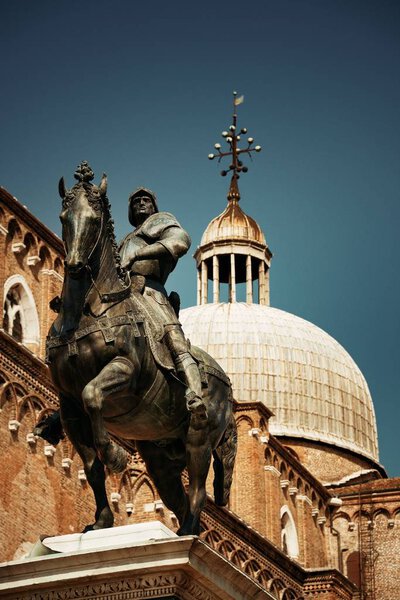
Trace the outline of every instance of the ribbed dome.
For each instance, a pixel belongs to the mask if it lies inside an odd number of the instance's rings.
[[[367,384],[361,372],[353,360],[340,344],[325,332],[308,321],[278,309],[255,304],[235,303],[213,303],[182,310],[180,319],[186,334],[194,344],[208,351],[221,365],[231,377],[235,399],[240,402],[261,401],[275,414],[270,421],[270,429],[273,434],[319,441],[341,447],[378,461],[378,450],[375,414],[371,397]]]
[[[265,237],[260,227],[255,220],[244,213],[240,207],[237,200],[230,200],[224,212],[212,220],[207,227],[201,239],[200,246],[204,246],[210,242],[214,242],[227,239],[232,240],[244,239],[246,242],[253,241],[266,245]]]

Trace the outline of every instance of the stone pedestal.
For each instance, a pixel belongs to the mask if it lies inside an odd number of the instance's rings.
[[[0,565],[0,597],[9,600],[66,600],[79,598],[117,600],[128,600],[150,598],[163,598],[185,600],[229,600],[249,598],[260,600],[273,598],[267,591],[196,536],[179,537],[160,523],[156,522],[132,525],[103,530],[44,539],[32,552],[42,554]]]

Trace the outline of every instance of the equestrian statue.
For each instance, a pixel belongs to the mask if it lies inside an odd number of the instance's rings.
[[[237,437],[230,381],[219,365],[207,353],[189,344],[178,321],[179,297],[173,291],[169,297],[164,286],[169,274],[190,245],[190,238],[171,213],[159,212],[155,195],[144,187],[137,190],[129,198],[129,220],[135,228],[124,240],[119,250],[116,244],[105,175],[98,186],[92,183],[95,175],[85,160],[74,173],[77,183],[69,190],[60,179],[62,235],[66,250],[64,282],[61,297],[53,300],[51,306],[58,314],[49,331],[46,356],[53,381],[59,393],[60,411],[36,427],[35,433],[56,441],[65,432],[82,459],[87,479],[94,493],[96,504],[95,521],[83,531],[112,527],[114,518],[108,502],[105,485],[106,468],[111,472],[122,472],[127,466],[130,448],[139,452],[165,506],[174,512],[179,522],[178,535],[198,535],[200,531],[200,514],[206,502],[206,479],[213,456],[215,502],[223,507],[228,502],[236,451]],[[181,476],[186,467],[189,481],[186,493]]]

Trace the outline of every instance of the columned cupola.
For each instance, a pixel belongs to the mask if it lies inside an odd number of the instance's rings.
[[[237,107],[243,100],[243,96],[238,97],[234,91],[234,103],[233,120],[228,131],[223,131],[222,136],[228,144],[228,151],[221,151],[221,144],[215,143],[216,154],[209,154],[210,161],[217,158],[219,163],[223,157],[229,157],[231,161],[229,168],[220,172],[223,177],[232,172],[230,185],[227,197],[228,203],[223,213],[212,220],[206,229],[194,256],[197,264],[197,305],[221,302],[221,291],[224,284],[228,285],[228,300],[231,304],[237,301],[239,284],[245,284],[245,303],[257,303],[268,306],[270,302],[269,285],[269,272],[272,254],[267,245],[264,234],[256,221],[244,213],[239,204],[240,198],[238,183],[241,173],[246,173],[248,169],[241,160],[242,155],[261,151],[261,146],[254,146],[254,139],[248,136],[246,146],[240,147],[241,137],[247,135],[247,128],[237,129]]]

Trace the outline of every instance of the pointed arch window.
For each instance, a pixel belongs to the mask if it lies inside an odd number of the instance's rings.
[[[297,532],[294,520],[289,508],[286,505],[281,508],[281,542],[283,551],[291,558],[297,559],[299,555],[299,548]]]
[[[28,345],[39,346],[40,336],[39,320],[35,302],[33,295],[23,276],[19,275],[14,275],[5,282],[4,289],[3,322],[3,329],[10,335],[19,342]]]

